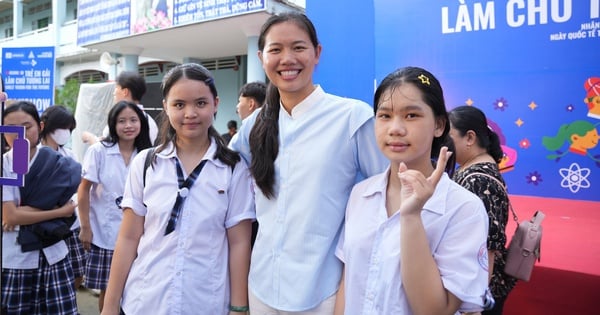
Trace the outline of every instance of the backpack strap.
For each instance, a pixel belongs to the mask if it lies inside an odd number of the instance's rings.
[[[145,187],[146,181],[146,177],[147,169],[151,166],[152,160],[156,149],[157,148],[153,147],[147,152],[144,162],[143,175],[143,187]]]
[[[519,223],[518,217],[512,206],[512,203],[510,202],[510,198],[508,198],[508,192],[506,187],[500,180],[495,177],[485,173],[481,172],[472,172],[474,173],[467,174],[463,179],[462,183],[465,183],[467,179],[468,178],[474,175],[481,175],[489,178],[495,181],[504,191],[507,197],[509,205],[510,210],[511,210],[513,217],[513,219],[516,223],[518,227]]]

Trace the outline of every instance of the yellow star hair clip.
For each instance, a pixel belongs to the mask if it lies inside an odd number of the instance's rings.
[[[424,74],[420,74],[418,77],[418,79],[420,79],[422,83],[422,84],[426,84],[426,85],[430,86],[430,82],[429,78],[425,75]]]

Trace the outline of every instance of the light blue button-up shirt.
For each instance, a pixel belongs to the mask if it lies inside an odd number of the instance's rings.
[[[327,94],[318,85],[314,92],[295,107],[290,116],[282,106],[279,116],[279,151],[275,164],[275,198],[267,199],[259,188],[255,187],[256,214],[260,226],[252,256],[249,280],[250,289],[256,297],[266,304],[274,308],[287,311],[301,311],[313,308],[337,291],[341,276],[342,264],[334,255],[335,248],[344,219],[345,208],[353,185],[360,180],[386,170],[387,162],[375,143],[373,109],[363,102]],[[251,160],[248,138],[258,112],[256,110],[241,126],[238,136],[229,145],[241,154],[249,164]]]

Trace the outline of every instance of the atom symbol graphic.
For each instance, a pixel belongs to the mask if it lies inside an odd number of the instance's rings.
[[[568,188],[572,193],[576,193],[582,188],[589,188],[591,185],[587,178],[590,174],[590,168],[582,168],[576,163],[572,163],[569,168],[560,168],[559,173],[563,178],[560,184],[562,188]]]

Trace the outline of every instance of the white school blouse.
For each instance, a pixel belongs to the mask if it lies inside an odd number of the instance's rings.
[[[41,251],[37,250],[28,252],[21,252],[21,246],[17,243],[17,239],[19,226],[13,231],[2,231],[2,268],[15,269],[35,269],[39,268],[39,253],[43,252],[48,263],[52,265],[64,259],[68,253],[68,249],[65,242],[61,241],[51,246],[45,248]],[[15,186],[2,185],[2,202],[13,201],[17,207],[20,205],[20,192],[19,187]],[[17,178],[17,174],[12,172],[13,166],[13,153],[12,149],[3,155],[3,165],[2,173],[4,178]],[[29,162],[29,167],[31,167],[38,155],[37,149],[36,152]]]
[[[400,224],[398,211],[388,218],[386,208],[386,191],[389,169],[385,172],[372,177],[356,185],[352,191],[346,212],[345,227],[338,244],[336,254],[345,264],[345,315],[360,314],[412,314],[402,283],[400,272]],[[488,282],[487,241],[488,219],[484,205],[479,198],[454,182],[444,173],[432,196],[425,204],[421,215],[433,257],[439,269],[444,287],[463,301],[460,310],[466,312],[482,309],[484,293]]]
[[[117,206],[116,199],[122,196],[127,175],[129,169],[124,160],[119,150],[118,144],[109,147],[105,147],[102,142],[98,142],[87,148],[82,165],[82,177],[92,182],[92,186],[90,190],[90,200],[89,219],[93,235],[92,239],[92,243],[97,246],[104,249],[113,250],[115,245],[122,219],[122,210]],[[130,160],[131,162],[138,152],[135,149]]]
[[[203,159],[208,160],[189,191],[174,231],[165,236],[165,229],[178,193],[178,185],[175,161],[177,154],[172,145],[156,155],[155,164],[147,169],[145,188],[142,179],[144,162],[147,150],[143,151],[132,163],[124,194],[123,207],[130,207],[137,215],[145,217],[144,230],[138,246],[137,257],[132,264],[123,294],[122,307],[126,314],[228,314],[228,305],[230,301],[229,268],[227,230],[244,220],[255,218],[251,176],[244,161],[240,160],[233,169],[214,157],[217,146],[213,138]]]

